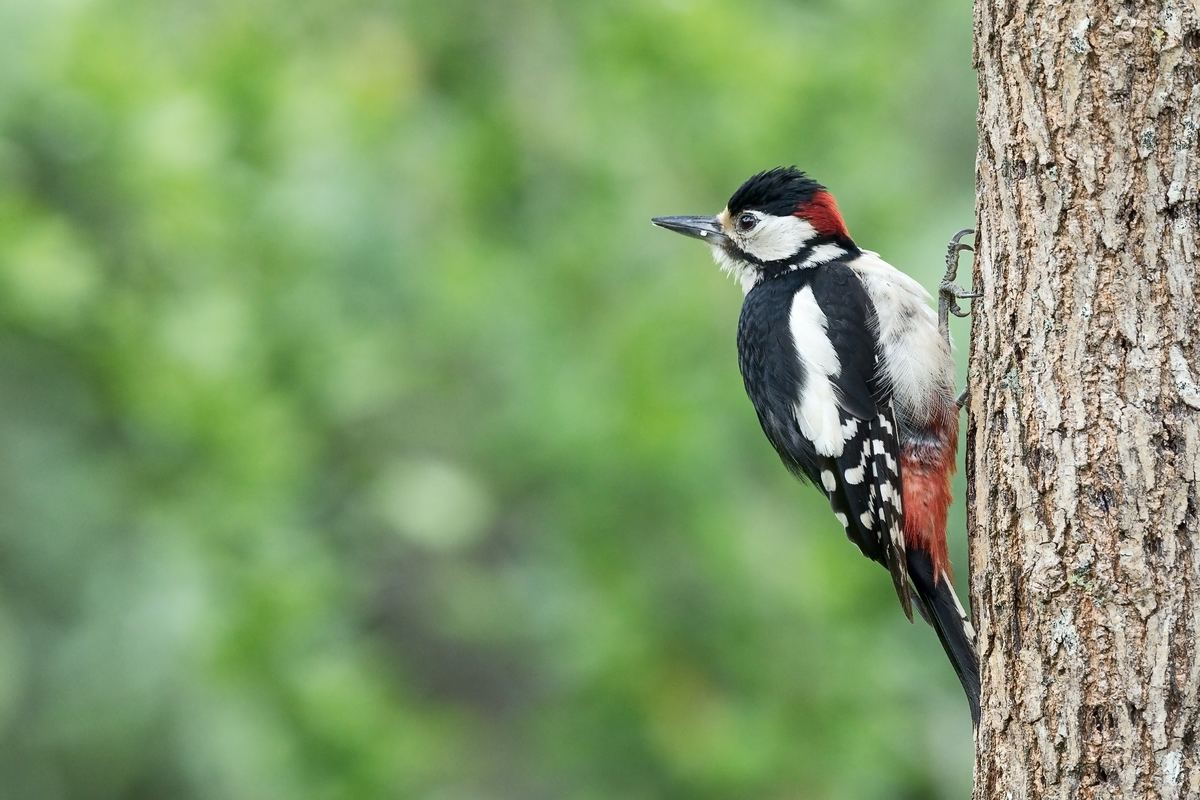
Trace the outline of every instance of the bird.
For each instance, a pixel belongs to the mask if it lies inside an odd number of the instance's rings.
[[[934,629],[967,695],[973,726],[978,726],[980,682],[974,629],[954,589],[946,532],[958,435],[958,403],[944,306],[940,322],[930,305],[932,297],[918,281],[854,242],[830,190],[794,166],[769,169],[746,179],[716,216],[669,216],[652,218],[653,225],[707,242],[718,265],[739,283],[745,295],[737,327],[738,362],[745,389],[764,433],[788,471],[824,492],[839,523],[863,555],[888,569],[899,603],[910,622],[914,605]],[[965,315],[953,301],[978,296],[958,288],[949,272],[939,294],[957,316]],[[950,257],[969,246],[958,243],[965,230],[951,242]]]

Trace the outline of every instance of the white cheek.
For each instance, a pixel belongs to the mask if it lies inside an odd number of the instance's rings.
[[[816,237],[817,233],[810,223],[796,216],[766,216],[742,243],[742,248],[755,257],[763,261],[775,261],[788,258],[799,252],[807,241]]]

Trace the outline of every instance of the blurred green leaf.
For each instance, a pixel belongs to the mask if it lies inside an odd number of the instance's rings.
[[[946,237],[973,218],[974,101],[969,7],[951,2],[690,2],[218,2],[56,0],[0,6],[0,539],[0,764],[5,796],[236,798],[950,798],[966,794],[971,748],[965,703],[929,629],[904,624],[884,575],[847,545],[817,493],[791,482],[762,438],[737,376],[733,334],[740,296],[700,249],[650,227],[651,215],[713,211],[750,172],[797,162],[833,189],[858,240],[932,286]]]

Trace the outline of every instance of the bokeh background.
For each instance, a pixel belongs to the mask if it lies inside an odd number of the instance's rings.
[[[742,179],[763,167],[796,162],[832,188],[857,239],[933,286],[947,237],[973,220],[974,89],[968,4],[957,0],[422,2],[12,0],[0,3],[0,790],[2,798],[414,798],[436,800],[655,798],[965,798],[970,781],[971,735],[965,701],[930,629],[904,623],[885,572],[857,556],[814,491],[792,483],[761,435],[736,371],[734,332],[741,295],[699,245],[650,227],[652,214],[715,212]],[[961,501],[952,520],[957,563],[963,554]]]

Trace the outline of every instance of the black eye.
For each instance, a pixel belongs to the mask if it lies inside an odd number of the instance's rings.
[[[758,219],[755,215],[748,213],[744,213],[738,217],[737,224],[738,231],[747,232],[754,228],[758,221]]]

